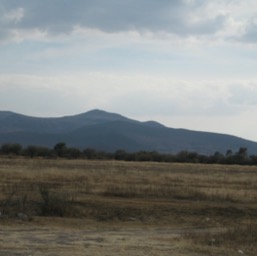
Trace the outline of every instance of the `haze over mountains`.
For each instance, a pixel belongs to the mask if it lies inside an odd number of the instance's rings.
[[[55,118],[43,118],[27,116],[7,111],[0,111],[0,144],[11,143],[19,143],[25,146],[32,145],[52,147],[59,142],[64,142],[69,146],[83,149],[90,148],[112,152],[119,149],[123,149],[129,152],[134,152],[142,150],[149,151],[157,151],[163,153],[176,153],[183,150],[192,151],[204,154],[212,154],[218,151],[224,153],[229,149],[236,151],[241,147],[246,147],[251,154],[257,154],[257,143],[234,136],[222,134],[170,128],[154,121],[142,122],[130,119],[119,114],[111,113],[96,109],[88,112],[72,116],[68,116]]]

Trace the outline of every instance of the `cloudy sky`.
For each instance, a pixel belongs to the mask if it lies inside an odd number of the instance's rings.
[[[0,110],[8,110],[28,115],[41,116],[59,116],[77,114],[96,108],[117,113],[140,120],[156,120],[170,127],[226,133],[257,141],[257,43],[257,0],[96,0],[0,0]]]

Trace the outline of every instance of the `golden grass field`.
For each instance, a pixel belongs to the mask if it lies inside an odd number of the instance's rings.
[[[0,255],[52,255],[159,255],[197,256],[204,255],[257,255],[257,166],[239,166],[213,165],[137,162],[69,160],[17,159],[0,158]]]

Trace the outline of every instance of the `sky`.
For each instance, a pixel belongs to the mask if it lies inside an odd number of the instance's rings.
[[[257,0],[96,0],[0,0],[0,110],[6,110],[28,115],[44,117],[57,117],[82,113],[94,109],[100,109],[121,114],[140,121],[155,120],[169,127],[231,134],[257,142],[257,43]]]

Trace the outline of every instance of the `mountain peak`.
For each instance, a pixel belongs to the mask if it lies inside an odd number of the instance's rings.
[[[23,145],[32,145],[51,146],[55,144],[59,141],[64,141],[70,146],[82,148],[94,148],[99,150],[114,151],[118,149],[123,149],[129,151],[137,151],[144,150],[151,151],[156,150],[160,152],[178,152],[182,150],[194,151],[200,153],[211,154],[217,151],[225,153],[228,148],[234,151],[242,147],[248,148],[249,153],[253,154],[257,152],[257,143],[238,138],[234,136],[228,135],[169,128],[159,123],[152,121],[142,122],[128,118],[119,114],[107,112],[99,109],[92,110],[81,114],[54,118],[45,118],[31,117],[7,111],[0,111],[0,119],[1,123],[0,130],[0,145],[6,143],[19,143]]]
[[[143,122],[145,124],[152,127],[160,128],[164,128],[166,127],[162,124],[155,121],[151,121],[153,120],[149,121]]]
[[[113,113],[110,113],[106,111],[99,109],[95,109],[88,111],[84,113],[85,115],[90,116],[95,116],[93,117],[100,116],[104,116],[112,114]]]
[[[98,109],[94,109],[87,112],[83,113],[77,116],[82,116],[87,119],[96,120],[101,120],[105,122],[108,121],[135,121],[131,119],[130,119],[119,114],[113,113]]]

